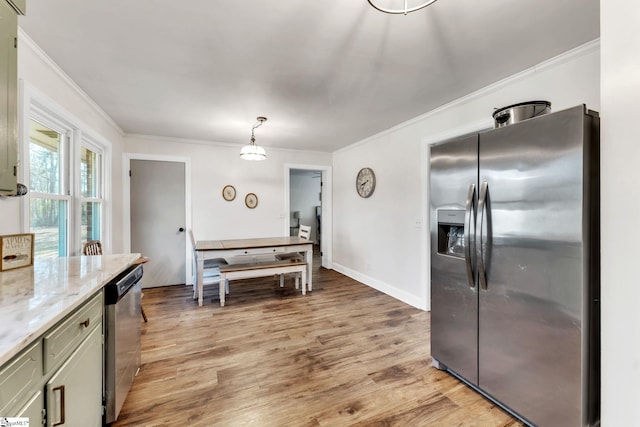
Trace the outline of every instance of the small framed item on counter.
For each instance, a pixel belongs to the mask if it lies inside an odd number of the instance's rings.
[[[0,271],[4,271],[33,265],[34,241],[35,237],[33,233],[28,233],[26,234],[20,234],[0,236],[0,261],[1,259]]]

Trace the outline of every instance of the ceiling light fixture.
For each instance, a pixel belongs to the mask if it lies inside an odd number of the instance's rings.
[[[416,6],[409,7],[409,0],[404,0],[404,9],[390,9],[379,6],[374,3],[380,0],[367,0],[371,6],[380,11],[385,13],[392,14],[402,14],[406,15],[409,13],[419,10],[428,6],[435,2],[437,0],[431,0],[419,2],[421,3]]]
[[[266,159],[266,153],[264,149],[256,145],[255,142],[254,130],[262,125],[268,118],[260,116],[257,119],[258,123],[252,127],[250,144],[244,146],[241,150],[240,154],[240,158],[244,160],[251,160],[258,161]]]

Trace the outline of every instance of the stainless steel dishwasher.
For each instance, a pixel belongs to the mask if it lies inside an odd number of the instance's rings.
[[[105,286],[105,355],[104,380],[105,394],[105,425],[116,421],[128,393],[141,364],[141,281],[143,270],[141,264],[127,270]]]

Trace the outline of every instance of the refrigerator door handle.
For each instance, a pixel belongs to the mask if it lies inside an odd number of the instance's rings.
[[[478,270],[478,272],[480,287],[485,290],[487,289],[487,282],[485,265],[484,250],[488,236],[485,236],[483,232],[486,212],[486,204],[488,192],[488,182],[484,181],[481,186],[478,201],[478,218],[477,231],[479,238],[476,247]]]
[[[473,269],[472,254],[471,248],[472,242],[471,235],[475,234],[472,229],[472,226],[475,225],[475,210],[476,188],[475,184],[471,183],[469,186],[468,194],[466,202],[464,232],[465,258],[466,268],[469,286],[474,289],[476,285],[475,274]]]

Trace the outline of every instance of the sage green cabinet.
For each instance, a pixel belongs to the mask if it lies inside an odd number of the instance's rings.
[[[17,15],[13,5],[5,0],[0,0],[0,195],[7,195],[14,194],[17,190],[17,162],[18,158],[17,111]],[[24,1],[20,1],[21,5],[24,9]]]
[[[60,425],[65,426],[100,427],[102,422],[102,337],[100,328],[96,327],[56,372],[46,385],[47,415],[47,426],[51,427]]]
[[[47,331],[7,363],[0,368],[0,416],[13,417],[28,417],[31,426],[50,426],[85,427],[102,426],[103,404],[103,294],[102,290]]]
[[[28,418],[31,426],[41,426],[44,422],[44,416],[45,414],[44,409],[45,405],[44,394],[41,390],[37,390],[31,397],[23,407],[17,412],[16,416],[19,417]]]
[[[43,354],[41,341],[38,340],[23,351],[0,369],[0,416],[11,416],[10,414],[23,408],[29,400],[30,396],[40,388],[43,374]]]
[[[68,317],[46,333],[42,339],[44,356],[44,374],[48,374],[61,365],[67,358],[78,346],[83,341],[88,337],[93,328],[101,324],[103,315],[103,303],[102,294],[94,297],[72,313]]]

